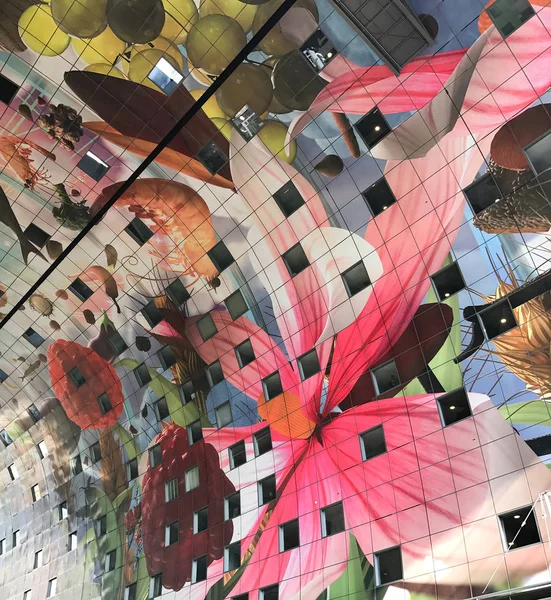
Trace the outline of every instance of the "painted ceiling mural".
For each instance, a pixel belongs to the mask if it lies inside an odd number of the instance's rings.
[[[550,582],[551,413],[551,307],[549,174],[551,165],[551,9],[546,0],[491,1],[486,8],[481,0],[410,0],[410,8],[429,41],[397,71],[385,63],[330,0],[298,0],[270,30],[262,30],[282,1],[244,3],[238,0],[5,0],[0,12],[0,598],[7,600],[58,598],[144,600],[163,596],[183,600],[459,599]],[[237,56],[244,58],[220,86],[217,79]],[[191,108],[184,124],[165,145],[163,139]],[[366,14],[373,1],[355,3],[352,12]]]

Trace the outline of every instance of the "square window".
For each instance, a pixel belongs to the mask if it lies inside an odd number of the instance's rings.
[[[6,542],[5,538],[0,540],[0,556],[3,555],[6,549]]]
[[[193,518],[193,522],[194,534],[199,533],[208,529],[208,507],[205,507],[195,512],[194,513]]]
[[[0,370],[0,383],[2,383],[8,379],[8,374],[1,369]]]
[[[364,432],[359,435],[361,448],[362,460],[365,461],[385,453],[387,451],[383,425],[379,425]]]
[[[221,428],[232,423],[233,419],[232,414],[230,402],[229,401],[219,405],[215,410],[217,428]]]
[[[225,520],[229,520],[237,517],[241,515],[240,491],[238,491],[230,495],[225,498],[224,507],[224,516]]]
[[[296,519],[279,526],[279,551],[284,552],[291,549],[299,547],[300,543],[299,536],[299,523],[298,519]]]
[[[383,115],[378,108],[374,108],[363,117],[355,124],[355,128],[365,143],[368,149],[370,150],[380,142],[385,137],[391,132],[391,129]]]
[[[246,463],[246,450],[244,440],[238,442],[232,446],[228,449],[231,469],[236,468]]]
[[[249,600],[249,594],[247,593],[243,593],[245,594],[241,594],[238,596],[232,596],[230,600]]]
[[[154,468],[162,463],[162,450],[160,444],[157,444],[150,448],[148,453],[149,457],[150,468]]]
[[[69,376],[78,389],[80,387],[87,382],[86,381],[86,380],[78,368],[79,367],[73,367],[69,372]]]
[[[474,215],[477,215],[487,208],[500,201],[503,196],[498,186],[490,172],[486,174],[478,179],[469,186],[463,190]]]
[[[103,536],[107,534],[107,517],[106,515],[102,515],[98,520],[96,525],[97,536],[99,537]]]
[[[246,142],[247,142],[254,138],[263,126],[263,121],[246,103],[235,115],[231,120],[232,125]]]
[[[29,328],[23,333],[22,337],[35,348],[39,348],[45,341],[33,328]]]
[[[537,176],[542,174],[551,167],[551,161],[550,157],[551,149],[551,131],[545,134],[541,137],[527,146],[524,150],[524,152],[531,166],[532,170]]]
[[[345,526],[342,502],[338,502],[322,509],[321,512],[322,536],[326,537],[337,534],[345,530]]]
[[[116,567],[116,550],[111,550],[113,551],[109,551],[106,555],[105,564],[105,571],[108,572],[113,571]]]
[[[40,568],[43,564],[43,552],[44,551],[40,550],[36,552],[35,553],[33,567],[35,569]]]
[[[120,333],[114,332],[109,336],[108,341],[111,347],[114,351],[116,356],[118,356],[127,350],[128,346],[123,338]]]
[[[258,496],[259,506],[261,506],[268,503],[276,498],[276,480],[275,475],[271,475],[258,482]]]
[[[63,520],[67,518],[68,516],[68,509],[67,502],[65,501],[58,506],[58,514],[59,520]]]
[[[207,556],[205,555],[200,557],[193,560],[192,569],[192,578],[191,583],[195,583],[207,580]]]
[[[165,526],[165,546],[169,546],[174,544],[179,541],[179,522],[175,521]]]
[[[162,574],[160,573],[150,578],[149,591],[149,600],[162,596]]]
[[[267,427],[253,434],[253,439],[255,454],[256,457],[260,456],[272,450],[272,441],[271,436],[270,429],[271,428]]]
[[[519,508],[499,516],[503,542],[503,547],[505,552],[526,546],[542,542],[535,515],[535,509],[531,506]]]
[[[183,79],[182,74],[177,71],[165,58],[161,57],[157,63],[149,73],[147,78],[159,87],[165,94],[170,95],[176,89]]]
[[[26,590],[23,595],[23,600],[31,600],[31,590]]]
[[[14,548],[18,546],[20,541],[20,532],[21,531],[17,530],[13,532],[12,537],[12,548]]]
[[[196,392],[195,387],[192,381],[188,380],[180,386],[181,393],[183,398],[184,404],[186,404],[195,400],[195,396]]]
[[[433,286],[439,300],[443,301],[462,290],[466,287],[461,271],[457,262],[451,264],[446,266],[436,273],[431,276]]]
[[[136,600],[137,596],[137,584],[133,583],[125,588],[124,599],[125,600]]]
[[[348,296],[352,297],[370,286],[371,282],[364,263],[363,260],[355,264],[345,271],[341,275],[347,291]]]
[[[300,243],[298,243],[282,254],[282,257],[289,273],[291,277],[294,277],[307,268],[310,264],[306,255]]]
[[[33,223],[32,223],[25,229],[24,233],[25,237],[31,241],[34,245],[40,248],[43,248],[50,238],[51,236],[39,227]]]
[[[196,155],[196,157],[211,174],[215,174],[227,164],[228,158],[224,152],[216,145],[214,141],[210,140]]]
[[[170,417],[170,413],[167,402],[166,398],[163,397],[155,402],[155,407],[157,414],[158,420],[162,421]]]
[[[148,384],[152,379],[150,374],[149,369],[145,364],[146,363],[142,363],[132,371],[135,376],[139,386],[142,387]]]
[[[41,415],[39,410],[36,406],[35,404],[31,404],[27,410],[28,413],[34,423],[36,423],[41,419]]]
[[[33,502],[34,502],[38,501],[41,497],[41,493],[38,484],[35,484],[35,485],[31,487],[31,493]]]
[[[207,252],[209,257],[219,272],[223,271],[236,261],[223,241],[219,241],[212,249]]]
[[[492,339],[516,327],[517,325],[516,319],[507,299],[493,303],[490,307],[480,311],[479,315],[487,335],[488,339]]]
[[[316,374],[320,372],[320,366],[318,356],[315,348],[310,351],[304,354],[297,359],[297,362],[302,382],[303,381]]]
[[[169,502],[175,500],[178,496],[178,478],[172,478],[165,483],[165,502]]]
[[[136,458],[129,460],[126,465],[127,469],[127,476],[129,481],[131,481],[137,478],[139,473],[138,470],[138,462]]]
[[[228,572],[233,571],[237,569],[241,566],[241,545],[240,540],[224,548],[224,572]]]
[[[161,312],[157,306],[155,300],[151,300],[150,302],[140,309],[141,314],[143,315],[149,326],[153,328],[161,322],[162,322],[164,318]]]
[[[304,199],[294,184],[292,180],[290,180],[281,187],[278,191],[274,193],[273,198],[284,215],[288,218],[302,206],[305,204]]]
[[[218,331],[214,322],[210,314],[206,314],[201,318],[197,322],[197,327],[202,338],[205,342],[212,338]]]
[[[68,290],[72,292],[77,298],[83,302],[85,301],[93,295],[93,291],[87,284],[80,280],[80,278],[75,278],[72,282],[68,287]]]
[[[77,475],[81,473],[82,473],[82,463],[80,455],[78,455],[72,458],[71,459],[71,468],[73,475]]]
[[[375,563],[376,586],[384,585],[401,580],[403,578],[402,565],[402,560],[400,547],[393,547],[377,553],[374,555]]]
[[[46,598],[49,598],[57,594],[57,578],[52,578],[54,579],[50,579],[48,583],[47,590]]]
[[[400,384],[400,380],[397,368],[394,359],[372,369],[371,372],[376,394],[381,395],[387,392]]]
[[[8,472],[12,481],[16,480],[18,477],[18,471],[15,465],[16,464],[12,464],[8,466]]]
[[[96,463],[100,461],[102,458],[99,442],[95,442],[91,447],[91,453],[92,463]]]
[[[279,600],[278,584],[277,584],[262,588],[261,588],[259,592],[259,600]]]
[[[262,380],[263,389],[266,400],[270,400],[279,395],[283,393],[282,384],[278,370]]]
[[[323,32],[318,28],[303,44],[300,48],[300,51],[305,57],[317,73],[324,69],[335,56],[337,53],[331,42]]]
[[[108,395],[107,392],[103,392],[97,399],[98,404],[102,415],[108,414],[107,413],[112,410],[112,406]]]
[[[37,444],[37,449],[40,459],[45,459],[48,455],[48,449],[44,441],[44,439]]]
[[[243,368],[252,363],[256,359],[255,354],[250,339],[247,339],[236,347],[235,348],[235,352],[240,369]]]
[[[68,547],[69,551],[73,551],[77,549],[78,545],[78,539],[77,532],[73,532],[69,534],[68,543]]]
[[[222,368],[219,359],[206,368],[206,374],[209,385],[211,388],[224,381],[224,376]]]
[[[13,441],[11,437],[8,433],[8,432],[4,430],[0,430],[0,438],[6,447],[13,443]]]
[[[139,246],[143,246],[145,244],[153,237],[154,233],[142,220],[136,217],[123,229]]]
[[[472,415],[471,409],[467,394],[464,388],[460,387],[446,394],[442,395],[437,398],[437,403],[442,425],[445,427],[451,425]]]
[[[486,11],[503,38],[507,37],[515,31],[533,16],[535,15],[535,11],[527,0],[496,0],[494,4],[486,8]]]
[[[191,445],[198,442],[203,439],[203,435],[202,428],[200,420],[198,420],[187,426],[188,438],[189,444]]]
[[[228,311],[233,320],[237,319],[244,314],[249,310],[248,306],[240,290],[238,290],[225,299],[225,303]]]
[[[7,105],[9,105],[15,97],[20,88],[17,85],[9,79],[4,76],[5,75],[0,74],[0,101]]]
[[[199,487],[199,467],[195,466],[185,472],[185,491],[188,492]]]
[[[176,279],[167,286],[166,291],[167,295],[177,307],[182,306],[190,298],[190,294],[188,292],[186,288],[180,279]]]
[[[76,166],[83,171],[94,180],[98,182],[102,179],[109,169],[111,167],[92,152],[88,151],[80,160]]]
[[[393,204],[396,203],[396,199],[385,177],[384,176],[362,192],[362,196],[370,211],[373,217],[377,217],[381,213]]]
[[[173,349],[169,346],[165,346],[157,352],[157,354],[164,370],[166,370],[173,366],[176,362],[176,358]]]

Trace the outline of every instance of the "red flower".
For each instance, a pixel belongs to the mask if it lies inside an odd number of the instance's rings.
[[[64,408],[68,417],[82,429],[102,429],[115,425],[122,411],[124,399],[121,382],[114,368],[94,351],[75,342],[63,340],[58,340],[48,348],[48,366],[53,389]],[[109,403],[103,411],[98,400],[105,393]],[[79,386],[76,380],[81,376],[84,380]]]
[[[129,510],[125,515],[125,524],[128,535],[133,532],[141,517],[141,505],[138,504],[135,508]]]
[[[189,446],[187,430],[174,424],[165,428],[155,441],[162,446],[162,463],[154,468],[148,467],[143,479],[142,504],[142,533],[145,558],[150,575],[163,572],[163,587],[178,591],[191,579],[192,563],[194,558],[207,555],[207,565],[223,557],[224,547],[230,542],[233,534],[233,521],[224,521],[224,497],[234,492],[235,488],[220,468],[218,453],[212,445],[202,440]],[[202,508],[208,509],[208,528],[197,534],[193,535],[193,513]],[[165,547],[165,526],[178,521],[178,542]],[[196,466],[198,467],[199,486],[187,492],[185,486],[185,473]],[[177,478],[178,497],[172,501],[165,502],[165,482]]]

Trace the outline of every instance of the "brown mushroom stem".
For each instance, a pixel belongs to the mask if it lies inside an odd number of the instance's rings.
[[[332,112],[333,117],[341,133],[351,155],[355,158],[360,158],[360,150],[359,145],[351,124],[346,115],[343,113]]]

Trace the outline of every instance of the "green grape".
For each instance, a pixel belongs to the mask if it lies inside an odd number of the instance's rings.
[[[121,71],[117,68],[108,63],[98,63],[92,64],[84,68],[84,72],[89,72],[101,74],[121,79],[127,79],[126,75]]]
[[[286,125],[276,120],[266,120],[263,125],[258,134],[259,137],[272,153],[276,155],[284,161],[290,164],[295,160],[297,149],[297,145],[295,140],[290,141],[288,145],[285,144],[286,137],[288,129]]]
[[[268,111],[273,95],[272,84],[266,68],[251,64],[244,63],[237,67],[216,93],[216,99],[221,109],[228,117],[233,118],[246,104],[259,116]]]
[[[193,26],[188,36],[186,47],[189,60],[194,66],[205,70],[208,74],[219,75],[226,68],[231,61],[246,45],[246,36],[241,26],[233,19],[224,15],[209,15],[199,19]]]
[[[257,10],[257,6],[253,4],[246,4],[239,0],[203,0],[199,10],[202,17],[214,14],[222,14],[235,19],[246,33],[251,31],[255,15]]]
[[[55,56],[64,52],[69,45],[70,39],[68,35],[60,29],[54,20],[51,13],[50,7],[46,5],[33,5],[26,9],[21,15],[18,22],[18,28],[19,34],[24,44],[30,49],[39,54],[46,56]]]
[[[185,44],[187,37],[192,26],[199,18],[197,8],[193,0],[163,0],[163,4],[165,11],[165,24],[160,35],[177,45]]]
[[[132,57],[130,61],[128,75],[130,80],[149,87],[156,90],[161,91],[159,87],[152,82],[147,76],[162,57],[169,62],[174,69],[181,72],[183,67],[183,58],[180,53],[181,61],[177,61],[170,53],[157,49],[147,49],[136,53]]]
[[[106,14],[107,6],[107,0],[51,0],[51,5],[52,16],[62,31],[72,36],[80,38],[94,38],[104,31],[107,25],[107,18]]]
[[[161,33],[165,24],[165,11],[161,0],[108,0],[107,11],[108,24],[118,37],[129,44],[142,44],[150,42],[157,38]]]
[[[90,65],[102,63],[113,63],[125,50],[126,44],[115,35],[110,28],[106,28],[101,34],[91,40],[84,40],[77,38],[72,38],[72,44],[75,51],[83,61]]]

